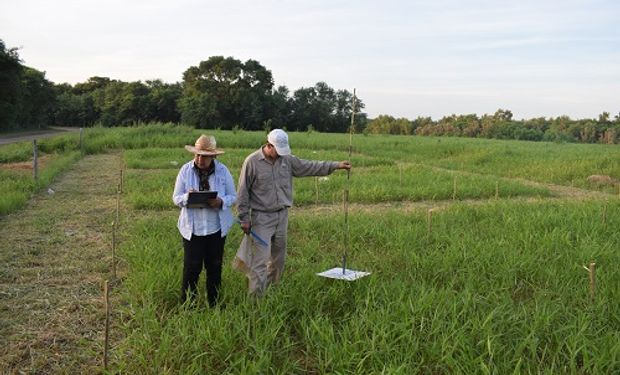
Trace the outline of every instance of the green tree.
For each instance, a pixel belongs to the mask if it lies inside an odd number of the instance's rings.
[[[45,78],[45,73],[39,71],[29,67],[24,67],[21,76],[21,90],[18,111],[17,121],[22,128],[39,128],[44,127],[50,124],[52,106],[54,105],[55,95],[53,84]]]
[[[374,134],[390,134],[409,135],[413,134],[413,127],[412,122],[405,118],[399,118],[397,119],[391,116],[387,115],[380,115],[374,119],[369,122],[366,128],[367,132]]]
[[[291,115],[291,101],[289,95],[289,89],[285,86],[279,86],[271,92],[270,101],[267,113],[268,120],[271,120],[271,126],[278,128],[289,127],[288,123]]]
[[[151,111],[149,114],[149,121],[169,122],[178,123],[181,116],[178,108],[177,103],[181,96],[182,92],[182,87],[180,83],[168,84],[164,83],[160,80],[146,81],[147,88],[149,89],[149,107]]]
[[[310,125],[314,129],[325,132],[347,132],[350,126],[351,106],[352,94],[345,90],[336,91],[329,86],[324,82],[317,82],[314,87],[305,88],[301,88],[295,91],[291,100],[291,119],[289,123],[291,130],[306,130]],[[365,119],[365,114],[360,111],[364,108],[364,104],[361,99],[357,98],[356,111],[358,112],[356,124],[361,124]]]
[[[19,102],[19,98],[21,94],[21,83],[20,79],[23,67],[20,62],[19,56],[16,48],[6,48],[4,43],[0,38],[0,87],[2,88],[0,91],[0,131],[5,130],[13,129],[17,127],[17,115]]]
[[[249,60],[244,63],[231,57],[214,56],[196,66],[191,67],[184,72],[183,77],[184,89],[180,103],[182,118],[190,124],[196,126],[200,124],[229,129],[236,125],[240,125],[244,129],[258,129],[267,118],[271,102],[271,91],[273,87],[273,79],[270,71],[254,60]],[[197,105],[208,105],[206,109],[196,108]],[[197,115],[210,117],[199,119]]]

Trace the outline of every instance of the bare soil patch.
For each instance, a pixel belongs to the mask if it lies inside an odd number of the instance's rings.
[[[0,169],[11,170],[21,170],[25,171],[33,169],[33,164],[32,160],[23,162],[6,163],[0,164]],[[51,155],[42,155],[38,157],[38,168],[42,170],[51,158]]]

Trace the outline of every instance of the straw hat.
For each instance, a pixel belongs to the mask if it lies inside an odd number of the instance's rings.
[[[224,151],[216,148],[216,139],[212,136],[208,136],[203,134],[195,141],[195,146],[187,145],[185,147],[186,150],[195,154],[210,156],[214,156],[219,155],[224,153]]]

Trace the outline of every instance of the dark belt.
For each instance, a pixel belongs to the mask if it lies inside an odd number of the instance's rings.
[[[279,209],[273,210],[269,210],[271,211],[264,210],[252,209],[252,212],[267,213],[276,213],[286,209],[288,209],[288,207],[284,207]]]

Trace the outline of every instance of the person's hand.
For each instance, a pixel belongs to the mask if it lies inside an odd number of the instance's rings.
[[[337,169],[343,169],[350,170],[352,166],[351,162],[347,161],[343,161],[339,162]]]
[[[211,208],[218,209],[222,207],[223,203],[222,199],[218,197],[215,198],[207,200],[207,203]]]
[[[252,225],[248,222],[240,222],[241,228],[245,234],[250,234],[251,226]]]

